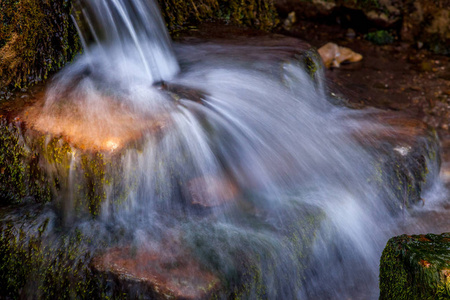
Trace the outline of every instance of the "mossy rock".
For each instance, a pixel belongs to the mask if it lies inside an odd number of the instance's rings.
[[[19,124],[8,123],[5,118],[0,118],[0,205],[5,205],[14,203],[33,202],[47,202],[51,200],[51,195],[47,177],[43,171],[39,163],[40,156],[37,150],[26,146],[24,138],[21,133],[22,130]]]
[[[191,24],[197,24],[203,21],[219,20],[224,21],[230,24],[239,25],[265,30],[273,29],[278,23],[277,13],[275,9],[273,0],[266,0],[258,1],[252,0],[245,2],[238,0],[232,0],[228,1],[220,0],[197,0],[191,1],[169,0],[158,0],[161,10],[167,26],[170,32],[174,33],[178,31],[186,29]]]
[[[66,298],[70,299],[77,298],[85,299],[102,298],[106,290],[106,285],[102,282],[102,278],[93,274],[88,265],[90,258],[89,244],[93,242],[83,236],[80,231],[75,230],[63,235],[60,239],[54,239],[49,233],[54,226],[55,221],[42,205],[35,206],[24,206],[18,209],[2,208],[1,210],[7,210],[7,215],[3,217],[0,223],[0,294],[7,299],[61,299]]]
[[[366,34],[365,37],[366,40],[370,41],[375,44],[380,45],[392,44],[395,41],[394,34],[386,30],[379,30],[377,31],[371,32]]]
[[[372,177],[368,180],[376,184],[383,196],[381,198],[387,200],[386,204],[394,214],[404,209],[408,209],[418,204],[423,204],[427,200],[422,198],[423,191],[431,187],[438,176],[441,162],[439,140],[435,130],[418,120],[397,116],[387,113],[382,113],[377,118],[390,127],[382,129],[378,132],[371,132],[362,142],[367,149],[375,154],[375,158]]]
[[[431,234],[410,236],[406,235],[395,237],[389,240],[382,254],[380,265],[380,299],[412,300],[417,299],[450,299],[450,233],[445,233],[440,235]]]
[[[95,217],[99,214],[101,205],[107,197],[106,193],[117,202],[124,198],[127,191],[120,179],[120,162],[121,156],[117,153],[90,151],[82,151],[74,148],[61,137],[50,136],[27,128],[20,122],[9,122],[4,118],[0,118],[0,205],[39,203],[54,202],[61,212],[70,212],[71,216],[61,216],[65,218],[72,218],[78,215],[83,216],[87,211],[90,216]],[[71,201],[66,200],[71,197]]]
[[[70,12],[72,8],[71,1],[55,0],[23,0],[17,1],[5,0],[0,5],[0,88],[7,86],[22,87],[46,79],[49,74],[61,68],[66,62],[71,60],[80,50],[80,45],[76,30],[70,18]]]
[[[272,211],[273,216],[280,216],[284,214],[297,217],[290,219],[286,217],[279,221],[278,228],[257,218],[251,211],[234,212],[230,214],[241,227],[225,223],[204,223],[186,224],[183,240],[192,252],[207,269],[216,271],[222,283],[220,289],[214,294],[219,298],[237,299],[294,298],[302,288],[306,280],[306,270],[311,269],[313,245],[321,224],[326,219],[323,211],[317,207],[293,201],[287,201]],[[279,274],[275,277],[271,275]]]

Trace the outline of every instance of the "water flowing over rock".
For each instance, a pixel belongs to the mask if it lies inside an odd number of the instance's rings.
[[[79,1],[77,20],[79,31],[86,53],[84,57],[89,64],[93,64],[92,69],[101,68],[101,72],[110,72],[114,70],[125,75],[130,76],[130,81],[139,78],[147,78],[149,84],[159,81],[169,79],[174,76],[178,69],[177,63],[173,56],[168,35],[157,5],[154,1],[112,1]]]
[[[373,109],[355,111],[346,107],[328,95],[318,54],[304,43],[278,35],[245,37],[211,41],[190,37],[174,45],[174,56],[165,52],[166,61],[179,63],[179,74],[162,62],[145,65],[137,47],[154,40],[148,36],[132,43],[129,56],[123,47],[133,33],[146,32],[140,19],[127,25],[136,6],[144,1],[133,0],[116,12],[117,30],[125,30],[126,34],[98,40],[98,44],[87,47],[87,54],[59,73],[48,88],[44,100],[23,111],[17,125],[19,137],[3,145],[22,148],[40,158],[37,173],[52,192],[52,202],[41,207],[37,215],[21,221],[20,208],[5,219],[0,242],[5,250],[0,262],[13,272],[16,260],[3,259],[12,253],[28,262],[30,253],[40,258],[37,265],[29,264],[15,285],[7,286],[8,295],[30,296],[40,286],[38,297],[57,294],[58,289],[81,295],[88,289],[95,295],[124,295],[187,298],[215,296],[219,298],[251,298],[266,297],[272,299],[337,298],[361,291],[367,299],[377,294],[378,258],[387,239],[393,235],[402,216],[408,216],[408,209],[419,203],[423,192],[433,187],[439,170],[439,148],[436,134],[429,128],[409,119],[400,120]],[[88,287],[80,291],[54,277],[48,269],[65,274],[70,270],[78,270],[62,277],[72,284],[85,275]],[[85,22],[101,28],[104,15],[96,17],[96,2],[92,1]],[[156,43],[157,52],[170,46]],[[60,253],[67,253],[68,258],[58,260]],[[17,159],[7,156],[6,164]],[[121,1],[101,2],[118,5]],[[27,235],[33,243],[22,240]]]

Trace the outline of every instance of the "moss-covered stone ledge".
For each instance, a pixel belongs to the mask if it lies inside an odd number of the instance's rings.
[[[402,235],[389,240],[382,254],[380,265],[380,299],[383,300],[393,299],[397,300],[450,299],[450,233],[445,233],[440,235],[431,234],[421,235]]]
[[[46,79],[49,74],[61,68],[66,62],[71,60],[80,50],[80,45],[76,30],[71,20],[70,15],[72,7],[71,1],[63,0],[3,0],[0,5],[0,89],[7,87],[22,87]]]
[[[62,219],[71,219],[79,215],[89,215],[94,217],[99,214],[101,205],[108,196],[120,201],[128,190],[124,187],[119,179],[121,157],[118,152],[104,151],[81,150],[73,147],[62,136],[53,136],[27,128],[25,124],[17,119],[9,121],[5,118],[0,117],[0,206],[31,204],[52,202],[60,213]],[[67,201],[68,197],[72,201]]]

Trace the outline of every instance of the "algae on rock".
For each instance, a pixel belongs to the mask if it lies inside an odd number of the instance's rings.
[[[39,164],[39,155],[37,151],[27,146],[25,143],[18,124],[8,124],[5,118],[0,118],[0,205],[16,203],[21,203],[31,200],[35,202],[49,202],[51,197],[47,179]]]
[[[23,87],[45,79],[50,73],[59,69],[67,62],[71,60],[80,49],[79,41],[75,27],[70,19],[70,13],[72,6],[70,1],[58,0],[21,0],[17,1],[5,0],[0,5],[0,78],[0,88],[6,86]]]
[[[409,236],[407,235],[402,235],[389,240],[382,254],[380,265],[380,299],[418,300],[421,299],[450,299],[450,233],[445,233],[441,235],[430,234]]]
[[[46,215],[42,206],[24,207],[25,211],[34,211],[25,215],[21,210],[8,212],[9,219],[0,221],[0,294],[8,299],[106,299],[107,287],[105,278],[93,273],[89,266],[92,254],[89,248],[93,241],[74,229],[61,238],[55,240],[49,233],[55,220],[50,217],[46,218],[41,217]]]

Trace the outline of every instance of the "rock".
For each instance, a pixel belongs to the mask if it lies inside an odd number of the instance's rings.
[[[402,40],[415,45],[419,42],[429,49],[439,54],[450,55],[450,12],[448,0],[405,0],[397,1],[385,0],[365,1],[361,0],[351,1],[335,0],[329,1],[315,0],[311,1],[277,0],[276,5],[279,11],[287,13],[294,10],[297,14],[297,17],[304,20],[336,22],[337,19],[342,20],[342,23],[352,27],[357,31],[366,33],[368,29],[375,30],[393,30],[395,36],[400,35]]]
[[[373,11],[369,11],[366,15],[369,21],[370,21],[374,24],[379,28],[388,28],[393,27],[394,24],[400,20],[396,17],[392,15],[392,17],[387,17],[389,16],[384,13],[379,13],[375,11],[371,10]]]
[[[336,7],[336,3],[335,3],[332,1],[314,0],[312,2],[318,9],[320,14],[325,14],[323,15],[331,14],[332,10]]]
[[[285,19],[283,23],[283,27],[285,30],[289,30],[291,29],[293,24],[295,24],[297,20],[296,19],[295,11],[293,11],[289,13],[287,18]]]
[[[370,116],[379,120],[379,125],[370,124],[355,134],[355,136],[369,152],[373,152],[376,157],[373,176],[369,180],[374,182],[385,196],[380,198],[387,200],[386,204],[394,214],[404,209],[408,209],[421,202],[422,191],[428,189],[439,175],[440,161],[440,154],[439,141],[435,131],[419,120],[405,117],[398,113],[378,113]]]
[[[417,0],[413,2],[413,5],[405,6],[405,10],[403,13],[404,18],[401,32],[401,36],[403,40],[411,42],[420,42],[429,49],[437,53],[446,55],[450,55],[450,9],[448,9],[448,4],[439,5],[430,0]]]
[[[142,113],[136,112],[112,99],[105,97],[102,101],[102,113],[94,113],[86,116],[80,108],[78,103],[61,102],[64,104],[45,113],[43,106],[43,99],[22,111],[20,116],[27,124],[28,128],[32,129],[42,134],[48,134],[52,136],[62,136],[65,141],[82,150],[93,151],[107,151],[111,152],[119,150],[126,147],[129,143],[137,141],[141,138],[143,134],[150,133],[157,135],[164,127],[168,125],[168,119],[162,115],[149,117]]]
[[[356,37],[356,33],[355,30],[351,29],[353,28],[348,28],[346,32],[346,37],[350,39],[354,39]]]
[[[318,49],[318,51],[323,61],[324,65],[328,68],[335,67],[339,67],[341,63],[346,62],[357,62],[362,60],[362,55],[352,51],[351,49],[339,46],[333,43],[328,43]]]
[[[382,255],[380,265],[380,299],[450,299],[450,233],[445,233],[440,235],[429,234],[408,236],[409,235],[403,235],[389,239]]]
[[[231,202],[236,198],[238,193],[238,189],[236,185],[228,178],[213,176],[208,177],[198,178],[193,179],[188,182],[188,191],[191,197],[191,203],[194,205],[198,205],[204,207],[213,207],[223,205]]]
[[[139,288],[142,293],[146,294],[149,299],[205,299],[219,288],[219,279],[213,274],[207,271],[202,270],[199,264],[195,260],[186,253],[177,253],[174,257],[166,251],[161,252],[149,249],[135,249],[128,247],[122,248],[115,248],[107,250],[105,254],[94,258],[92,262],[92,267],[95,271],[113,278],[120,283],[121,286],[134,286]]]
[[[395,39],[394,35],[390,32],[385,30],[379,30],[374,32],[370,32],[365,35],[365,38],[375,44],[380,45],[384,45],[393,43]]]
[[[10,299],[70,299],[78,297],[82,299],[100,299],[106,296],[115,297],[120,296],[107,289],[106,282],[99,276],[94,275],[88,266],[91,256],[89,249],[89,240],[73,227],[73,231],[65,232],[55,239],[51,234],[51,228],[57,223],[52,212],[46,207],[42,205],[29,205],[20,207],[0,207],[0,292],[1,298]]]

